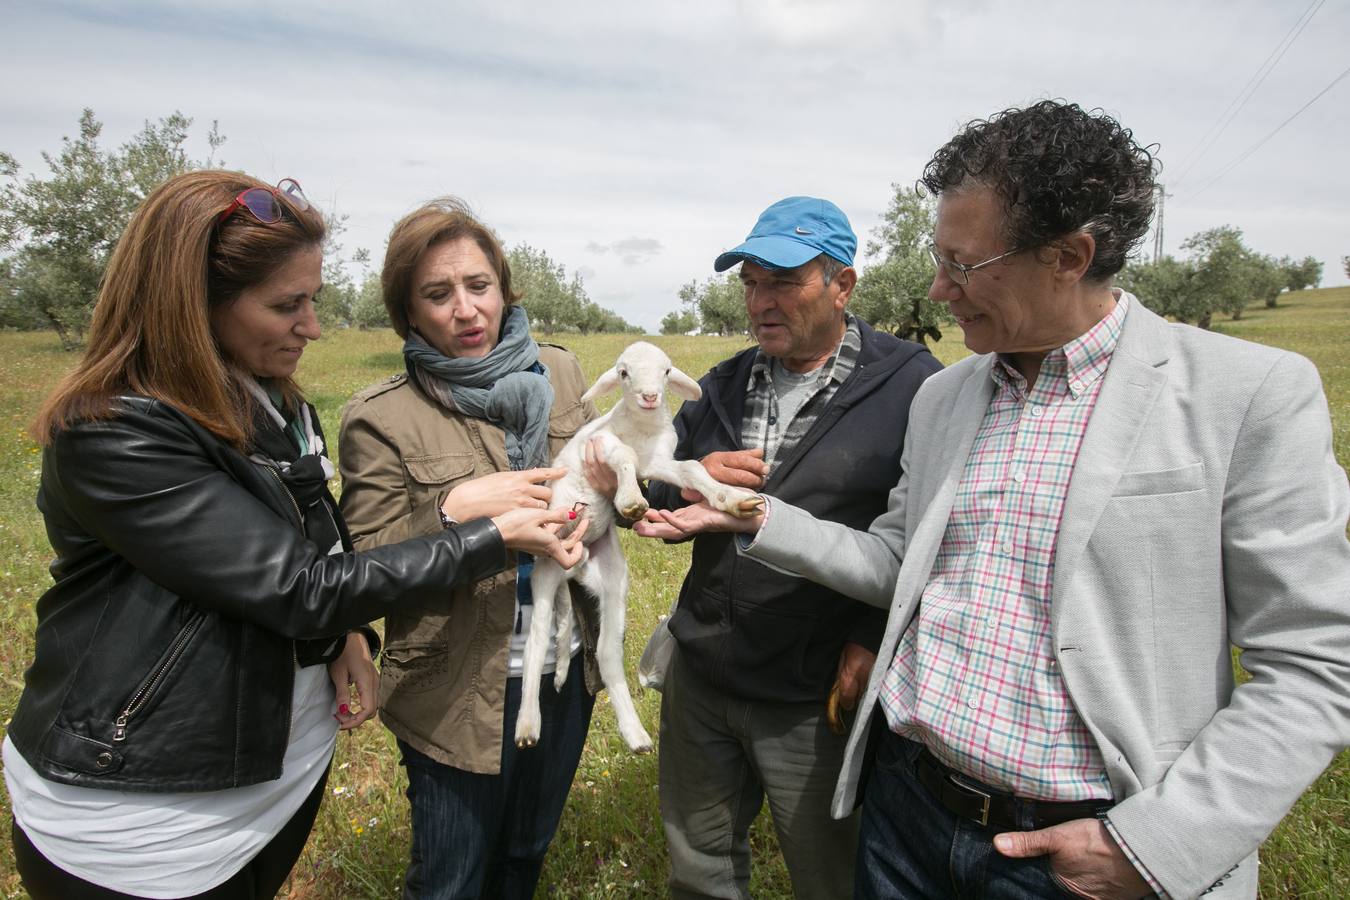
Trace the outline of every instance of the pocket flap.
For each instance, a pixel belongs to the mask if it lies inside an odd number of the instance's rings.
[[[580,402],[575,402],[560,409],[556,407],[551,411],[549,422],[549,435],[553,437],[568,438],[575,434],[586,423],[585,410]]]
[[[433,485],[445,483],[472,474],[474,467],[474,455],[470,453],[448,453],[428,456],[405,458],[404,464],[411,478],[419,484]]]
[[[58,765],[87,775],[106,775],[117,771],[122,767],[124,760],[122,753],[114,749],[112,745],[73,733],[59,727],[53,727],[41,744],[40,752],[45,758]]]
[[[1115,497],[1157,495],[1198,491],[1204,488],[1204,465],[1200,461],[1192,464],[1176,468],[1155,471],[1129,472],[1122,475],[1114,492]]]

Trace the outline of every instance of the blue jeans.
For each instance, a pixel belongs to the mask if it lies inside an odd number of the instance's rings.
[[[915,764],[922,746],[886,730],[880,740],[875,763],[864,793],[855,888],[856,900],[955,898],[985,898],[989,900],[1025,900],[1075,896],[1062,889],[1051,875],[1047,857],[1013,859],[1002,856],[993,847],[992,838],[1005,829],[983,826],[949,812],[916,777]],[[1027,821],[1018,823],[1025,831],[1033,828],[1029,812]]]
[[[585,688],[582,660],[574,660],[562,692],[554,691],[552,673],[545,676],[540,695],[542,728],[539,745],[519,751],[514,744],[514,727],[520,704],[521,678],[508,678],[500,775],[476,774],[441,764],[399,741],[409,780],[407,794],[412,810],[411,858],[404,882],[403,900],[459,900],[463,898],[532,898],[547,849],[557,828],[589,728],[594,699]]]

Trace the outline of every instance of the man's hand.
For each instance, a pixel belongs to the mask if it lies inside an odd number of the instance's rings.
[[[713,479],[723,484],[757,491],[762,487],[768,474],[768,466],[763,460],[763,449],[756,448],[742,451],[722,451],[711,453],[702,458],[700,462]]]
[[[763,521],[762,515],[741,519],[711,507],[704,501],[675,510],[648,510],[644,519],[636,522],[632,530],[640,536],[672,540],[682,540],[704,532],[732,532],[757,533]]]
[[[583,447],[583,475],[590,486],[599,494],[612,502],[618,490],[618,476],[605,459],[603,453],[604,443],[598,438],[590,438]]]
[[[1134,900],[1152,893],[1147,883],[1128,860],[1103,823],[1096,819],[1078,819],[1045,829],[1022,832],[1008,832],[997,835],[994,840],[995,846],[1003,855],[1014,858],[1048,856],[1052,873],[1069,892],[1097,900]]]
[[[836,677],[827,702],[827,723],[833,733],[843,735],[847,730],[841,711],[852,711],[865,689],[876,659],[876,654],[861,645],[847,641],[843,646]]]

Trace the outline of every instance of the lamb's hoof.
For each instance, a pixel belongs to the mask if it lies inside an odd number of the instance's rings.
[[[528,749],[538,745],[538,738],[523,737],[516,740],[516,745],[518,749]]]
[[[627,520],[635,521],[644,517],[650,506],[645,502],[640,501],[619,508],[620,514]]]
[[[764,507],[764,503],[763,498],[757,495],[738,501],[731,513],[739,518],[752,518],[762,512]]]
[[[644,755],[651,754],[654,749],[652,744],[649,743],[641,745],[632,748],[632,752],[638,755]]]

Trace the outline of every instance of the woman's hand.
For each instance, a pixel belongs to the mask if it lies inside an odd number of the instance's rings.
[[[347,634],[345,646],[339,657],[329,664],[329,673],[335,687],[337,706],[337,718],[340,730],[348,730],[356,728],[376,713],[378,706],[378,672],[371,658],[368,642],[362,633],[354,631]],[[356,697],[352,695],[351,684],[356,685]]]
[[[618,489],[618,476],[605,459],[603,453],[604,443],[598,438],[592,438],[586,442],[583,452],[583,474],[586,480],[593,489],[612,503]]]
[[[584,550],[581,540],[589,521],[583,518],[578,521],[577,514],[569,510],[513,509],[492,518],[508,549],[525,552],[535,556],[549,555],[565,569],[570,569],[581,560]],[[559,538],[557,533],[562,526],[573,522],[577,526],[564,538]]]
[[[485,475],[460,484],[451,490],[442,504],[442,511],[454,521],[466,521],[481,517],[495,517],[515,508],[546,509],[552,493],[551,489],[542,483],[562,478],[569,470],[561,468],[538,468],[519,471],[503,471]]]

